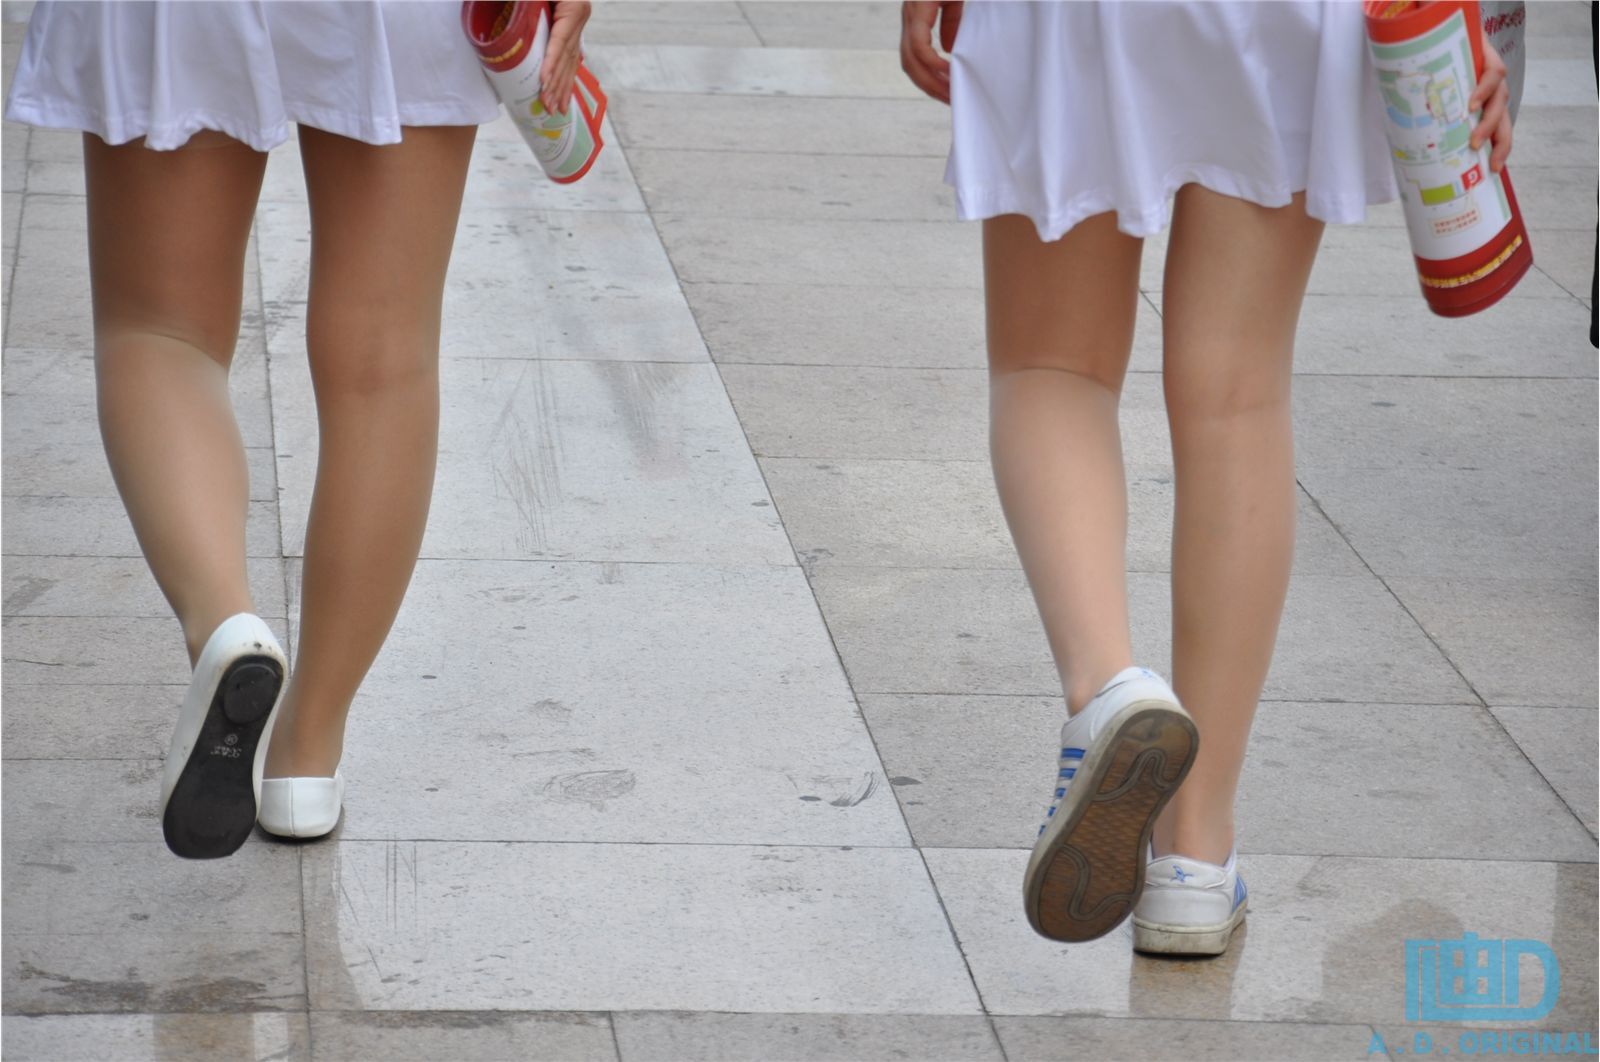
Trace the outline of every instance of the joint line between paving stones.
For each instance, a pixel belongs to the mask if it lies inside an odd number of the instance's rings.
[[[14,283],[16,274],[21,261],[21,237],[24,229],[29,198],[27,193],[28,179],[28,165],[31,148],[32,127],[27,125],[24,137],[23,175],[22,188],[19,194],[19,203],[17,221],[11,266],[5,279],[6,290],[4,331],[0,338],[0,344],[9,349],[9,334],[14,304]]]
[[[787,570],[799,565],[779,562],[745,562],[698,560],[675,560],[596,557],[592,558],[557,557],[501,556],[476,554],[460,555],[423,555],[418,556],[418,562],[518,563],[522,564],[646,566],[661,567],[691,567],[737,571]],[[141,560],[140,554],[40,554],[11,552],[5,555],[9,558],[77,560]],[[6,619],[47,618],[125,619],[171,618],[169,614],[107,616],[88,614],[49,615],[33,613],[20,613]],[[291,554],[251,554],[247,560],[277,560],[303,562],[303,553]],[[261,613],[263,619],[287,618]]]
[[[702,278],[685,281],[680,277],[680,282],[700,286],[722,286],[818,288],[837,288],[850,286],[834,282],[787,280],[772,282]],[[874,290],[956,291],[969,292],[982,291],[981,283],[962,285],[921,285],[874,283],[869,286]],[[1369,292],[1317,292],[1306,294],[1306,298],[1335,298],[1347,300],[1370,299],[1393,300],[1396,296]],[[1558,285],[1559,295],[1516,295],[1518,303],[1557,302],[1576,298]],[[792,223],[797,225],[814,224],[828,220],[856,223],[863,219],[769,218],[764,220]],[[946,226],[964,224],[953,221],[920,221],[913,219],[895,219],[881,224]],[[687,221],[703,220],[709,215],[662,211],[659,216],[669,220],[681,218]],[[1163,290],[1159,287],[1140,286],[1140,292],[1145,295],[1158,294]],[[1369,373],[1354,373],[1348,375],[1373,375]]]
[[[300,907],[303,992],[304,1010],[306,1018],[307,1056],[315,1060],[314,1033],[311,1011],[309,964],[309,938],[305,902],[305,877],[304,860],[305,846],[301,845],[296,852],[297,861],[298,897]]]
[[[961,942],[952,917],[929,864],[923,847],[917,842],[908,820],[906,827],[939,907],[944,918],[951,941],[961,958],[975,996],[997,1045],[1000,1045],[1000,1038],[981,986],[973,973],[970,961]],[[900,808],[897,791],[896,802]],[[1003,1045],[1000,1052],[1005,1055]],[[904,819],[904,810],[902,806],[901,811]],[[865,712],[862,717],[865,724]]]
[[[1373,862],[1424,862],[1459,863],[1469,858],[1474,862],[1527,866],[1531,865],[1559,867],[1596,867],[1596,859],[1517,858],[1484,856],[1475,852],[1471,855],[1429,855],[1405,854],[1401,855],[1352,851],[1317,852],[1297,851],[1279,851],[1241,847],[1240,856],[1324,860],[1357,860]],[[948,845],[929,844],[924,846],[925,850],[956,852],[1008,852],[1020,855],[1030,852],[1030,848],[1021,846],[964,844]]]
[[[1058,701],[1062,699],[1061,693],[974,689],[956,691],[918,690],[886,690],[862,689],[861,695],[873,697],[949,697],[1038,700],[1052,699]],[[1441,702],[1408,700],[1404,701],[1391,701],[1359,699],[1302,697],[1259,698],[1259,704],[1347,705],[1432,708],[1464,708],[1481,707],[1475,701]],[[1549,708],[1577,708],[1594,712],[1593,706],[1547,705],[1508,705],[1502,707]]]
[[[1382,587],[1457,675],[1492,723],[1542,781],[1584,832],[1594,836],[1576,810],[1545,773],[1532,759],[1491,708],[1488,701],[1410,608],[1356,548],[1344,530],[1330,515],[1319,500],[1297,477],[1296,482],[1319,514],[1335,531],[1370,574]]]
[[[616,1012],[609,1011],[604,1012],[610,1033],[615,1058],[621,1062],[622,1055],[616,1020]]]
[[[793,100],[797,99],[834,100],[869,102],[915,102],[922,97],[895,95],[831,94],[808,93],[804,94],[766,91],[752,92],[724,90],[693,92],[628,87],[618,90],[618,95],[629,94],[643,96],[694,96],[754,100]],[[865,54],[875,50],[863,49],[851,49],[851,54]],[[720,46],[736,51],[735,46]],[[659,45],[654,47],[673,47],[670,45]],[[756,50],[745,47],[745,51]]]
[[[1373,1037],[1379,1037],[1381,1042],[1383,1042],[1385,1047],[1384,1057],[1388,1059],[1395,1059],[1394,1049],[1388,1044],[1387,1039],[1382,1038],[1377,1026],[1374,1024],[1368,1026],[1368,1030]]]
[[[807,152],[779,149],[644,145],[636,143],[632,145],[636,150],[697,154],[732,155],[789,155],[830,159],[837,158],[894,159],[919,160],[942,160],[948,158],[948,151],[937,153],[914,152],[856,151],[829,151]],[[785,96],[780,98],[787,100],[801,100],[817,97]]]
[[[1371,381],[1389,381],[1393,379],[1416,379],[1445,382],[1462,381],[1517,382],[1564,381],[1594,381],[1595,377],[1556,373],[1533,374],[1524,373],[1319,373],[1313,369],[1295,369],[1296,379],[1367,379]],[[762,369],[881,369],[898,373],[987,373],[988,369],[980,365],[879,365],[873,361],[753,361],[729,360],[725,365]],[[1163,369],[1139,369],[1129,368],[1125,376],[1148,376],[1159,380]],[[693,361],[626,361],[626,365],[693,365]],[[602,361],[606,358],[529,358],[540,361]],[[926,461],[926,457],[874,457],[874,461]],[[510,361],[516,358],[474,358],[458,355],[459,360]],[[962,291],[962,288],[949,288],[949,291]],[[949,461],[961,461],[956,457],[950,457]]]
[[[709,279],[684,281],[678,276],[679,284],[688,283],[695,286],[744,287],[785,287],[849,289],[859,294],[863,286],[834,282],[819,282],[797,281],[765,282],[746,280],[721,280]],[[883,283],[875,283],[869,286],[874,291],[903,291],[924,293],[953,292],[981,292],[982,284],[954,285],[926,285]],[[668,218],[679,217],[696,220],[697,215],[676,215],[663,211],[660,216]],[[803,225],[809,219],[788,219]],[[934,222],[923,224],[939,224]]]
[[[1543,275],[1571,298],[1581,304],[1585,304],[1584,298],[1577,293],[1572,291],[1545,268],[1535,261],[1534,269]],[[1586,232],[1589,230],[1581,230]]]
[[[45,191],[31,191],[24,194],[34,197],[49,199],[74,200],[86,200],[86,193],[49,192]],[[31,147],[31,127],[27,144]],[[24,187],[26,188],[27,180],[25,173],[24,180]]]
[[[770,47],[754,21],[750,17],[745,3],[741,1],[736,5],[741,17],[756,38],[761,48],[765,48]]]
[[[371,836],[349,836],[342,834],[328,843],[350,845],[426,844],[465,846],[567,846],[649,848],[773,849],[824,852],[858,851],[904,853],[909,849],[904,845],[851,843],[847,844],[812,844],[763,841],[669,841],[620,839],[614,840],[500,837],[490,838]],[[1461,862],[1462,855],[1377,854],[1357,851],[1318,852],[1284,851],[1251,848],[1241,853],[1254,856],[1380,861]],[[915,851],[996,852],[1026,853],[1031,850],[1024,845],[992,844],[928,844],[915,844]],[[1475,855],[1471,858],[1479,862],[1521,865],[1596,866],[1595,859],[1516,858]],[[122,847],[158,845],[158,841],[135,839],[56,838],[53,843]],[[23,843],[44,843],[42,838],[27,838]],[[110,760],[113,764],[131,761]]]
[[[846,215],[841,213],[819,215],[813,214],[750,213],[727,211],[699,210],[689,211],[677,210],[670,212],[670,216],[681,219],[694,220],[706,219],[806,224],[834,222],[856,224],[928,224],[958,228],[970,224],[957,219],[945,218]]]
[[[987,1023],[1001,1058],[1005,1062],[1010,1062],[1010,1056],[1004,1042],[999,1033],[994,1015],[986,1015]]]

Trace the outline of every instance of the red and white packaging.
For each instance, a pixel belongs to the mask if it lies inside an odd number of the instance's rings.
[[[581,61],[578,66],[572,104],[564,115],[547,111],[540,98],[540,73],[553,14],[552,5],[546,0],[466,0],[462,7],[462,24],[468,38],[478,53],[485,72],[522,135],[549,178],[561,184],[576,181],[591,169],[603,145],[601,130],[607,99],[596,78]]]
[[[1486,309],[1507,294],[1532,266],[1531,246],[1507,170],[1490,172],[1490,141],[1473,150],[1469,139],[1480,115],[1467,109],[1484,65],[1482,18],[1474,0],[1437,0],[1433,2],[1367,1],[1366,8],[1368,41],[1385,109],[1386,129],[1419,280],[1430,309],[1442,316],[1461,317]]]

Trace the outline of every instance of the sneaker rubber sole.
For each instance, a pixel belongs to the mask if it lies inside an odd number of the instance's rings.
[[[256,750],[266,730],[284,680],[282,664],[267,655],[243,655],[228,667],[218,684],[188,758],[166,804],[162,825],[168,849],[183,858],[208,859],[226,857],[239,849],[254,829],[257,811],[253,775]]]
[[[1051,939],[1075,943],[1095,939],[1111,931],[1129,915],[1143,890],[1145,857],[1154,822],[1186,776],[1199,740],[1192,718],[1170,702],[1146,699],[1128,704],[1111,718],[1078,767],[1074,781],[1034,849],[1024,880],[1025,911],[1034,930]]]
[[[1133,921],[1134,949],[1139,952],[1166,955],[1219,956],[1227,950],[1234,931],[1243,921],[1248,901],[1242,901],[1225,922],[1208,926],[1189,926],[1147,922],[1135,917]]]

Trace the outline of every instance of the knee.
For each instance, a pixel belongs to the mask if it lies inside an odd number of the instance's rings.
[[[240,332],[240,322],[237,316],[222,316],[211,319],[175,316],[165,318],[150,314],[119,316],[105,314],[95,317],[95,346],[98,371],[103,375],[124,369],[137,373],[147,369],[146,360],[155,348],[186,351],[186,356],[203,356],[225,372],[230,368]]]
[[[1288,414],[1290,390],[1288,374],[1271,371],[1250,372],[1176,373],[1168,371],[1163,375],[1163,387],[1169,419],[1175,429],[1187,424],[1209,423],[1282,416]]]
[[[368,399],[395,396],[413,396],[420,391],[438,392],[438,343],[409,330],[374,325],[365,329],[308,330],[307,343],[313,384],[319,400],[346,398]]]
[[[1025,355],[1011,355],[1004,358],[991,357],[989,364],[990,379],[995,383],[1023,378],[1030,374],[1058,374],[1100,387],[1114,395],[1120,395],[1125,376],[1125,364],[1100,363],[1092,359],[1078,359],[1045,353]]]

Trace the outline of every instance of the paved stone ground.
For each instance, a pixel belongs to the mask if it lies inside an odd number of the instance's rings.
[[[160,761],[186,674],[178,633],[139,557],[104,464],[93,419],[80,153],[76,136],[7,126],[4,145],[5,1052],[8,1058],[264,1058],[1365,1058],[1375,1031],[1404,1045],[1402,940],[1475,934],[1549,941],[1561,959],[1562,994],[1546,1028],[1593,1031],[1596,1021],[1596,358],[1586,339],[1594,229],[1596,123],[1585,5],[1534,4],[1529,92],[1513,164],[1539,265],[1510,300],[1466,324],[1430,318],[1413,286],[1396,210],[1328,235],[1304,315],[1297,386],[1303,519],[1296,582],[1245,778],[1240,820],[1253,914],[1227,958],[1197,964],[1132,958],[1126,933],[1068,948],[1032,937],[1017,900],[1020,874],[1045,795],[1060,707],[1050,662],[987,476],[977,228],[956,223],[941,178],[948,119],[898,74],[892,4],[604,3],[588,39],[613,98],[611,143],[597,172],[568,190],[544,184],[505,125],[481,135],[447,301],[444,446],[431,526],[408,605],[357,706],[348,742],[349,811],[335,839],[297,847],[258,837],[227,862],[186,864],[165,852],[155,818]],[[250,552],[261,607],[288,636],[316,439],[302,340],[307,219],[292,144],[275,153],[255,232],[235,393],[254,474]],[[1170,475],[1157,380],[1160,240],[1154,240],[1126,420],[1133,466],[1130,571],[1140,657],[1164,665]],[[4,28],[7,81],[22,27]]]

